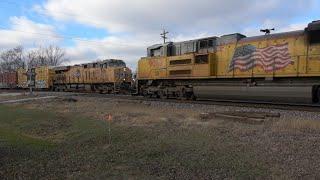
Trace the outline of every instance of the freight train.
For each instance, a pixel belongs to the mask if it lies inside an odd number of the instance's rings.
[[[180,42],[172,42],[150,46],[147,50],[147,57],[141,58],[138,62],[137,75],[134,82],[132,78],[132,72],[122,60],[107,60],[102,62],[54,68],[44,67],[34,69],[37,75],[35,80],[37,89],[51,89],[57,91],[77,91],[81,90],[105,93],[118,93],[132,91],[134,88],[136,94],[148,97],[165,98],[190,99],[248,100],[278,102],[287,102],[320,103],[320,21],[313,21],[304,30],[258,36],[250,37],[237,33],[216,37],[216,36]],[[5,75],[0,75],[0,86],[5,87],[11,87],[16,85],[20,88],[26,88],[29,80],[24,69],[19,69],[16,77],[9,80],[14,82],[9,83]]]
[[[304,30],[274,34],[268,34],[260,36],[250,37],[237,33],[218,37],[211,37],[181,42],[171,42],[163,44],[153,45],[147,49],[147,57],[141,58],[138,63],[137,80],[137,88],[139,94],[149,97],[168,98],[191,99],[203,98],[207,99],[242,100],[257,100],[279,102],[304,102],[320,103],[320,21],[314,21],[307,26]]]

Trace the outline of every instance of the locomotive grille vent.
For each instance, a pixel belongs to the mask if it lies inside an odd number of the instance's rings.
[[[208,64],[209,60],[209,59],[208,55],[198,55],[197,57],[196,55],[195,62],[197,64]]]
[[[170,61],[170,65],[180,65],[187,64],[191,64],[192,60],[190,59],[184,59],[182,60],[174,60]]]
[[[174,71],[170,71],[170,76],[180,76],[187,75],[191,75],[191,70],[172,70]]]

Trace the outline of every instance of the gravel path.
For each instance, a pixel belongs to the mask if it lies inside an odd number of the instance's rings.
[[[57,96],[47,96],[43,97],[29,98],[14,100],[12,100],[4,101],[0,102],[0,104],[5,104],[18,103],[32,101],[37,100],[52,99],[57,98]]]

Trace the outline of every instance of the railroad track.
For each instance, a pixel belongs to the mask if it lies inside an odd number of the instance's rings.
[[[210,105],[229,106],[240,107],[257,108],[274,109],[287,110],[296,111],[300,111],[319,112],[320,110],[320,104],[312,104],[290,103],[278,103],[272,102],[254,101],[232,100],[209,99],[200,99],[195,101],[191,100],[164,99],[152,98],[146,98],[141,96],[119,95],[102,94],[90,93],[81,93],[77,94],[72,94],[77,96],[98,97],[112,99],[116,98],[122,100],[138,101],[151,102],[163,102],[168,103],[187,104]]]
[[[39,92],[42,93],[52,93],[58,96],[62,95],[63,96],[76,96],[97,97],[113,99],[116,98],[122,100],[138,101],[151,102],[163,102],[168,103],[187,104],[210,105],[228,106],[241,107],[255,108],[274,109],[299,111],[320,112],[320,104],[312,104],[290,103],[279,103],[271,102],[255,101],[233,100],[210,99],[199,99],[195,101],[189,100],[166,99],[151,98],[147,98],[140,96],[123,95],[115,94],[109,94],[89,93],[85,92],[81,93],[75,92],[63,92],[58,93],[45,91],[47,92]],[[15,91],[9,92],[24,92],[26,91]]]
[[[304,111],[319,112],[320,108],[320,104],[311,104],[291,103],[279,103],[271,102],[255,101],[251,101],[233,100],[200,100],[201,103],[208,102],[209,105],[211,102],[215,104],[220,104],[221,102],[221,105],[225,104],[229,106],[242,106],[247,107],[266,108],[272,109],[289,110],[299,110]]]

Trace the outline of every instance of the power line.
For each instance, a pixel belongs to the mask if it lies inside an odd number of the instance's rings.
[[[25,2],[24,4],[20,4],[16,2],[11,1],[1,0],[0,3],[1,4],[10,4],[15,5],[22,6],[26,4],[31,3],[31,2]],[[22,2],[23,2],[23,1],[22,0]],[[34,2],[32,2],[32,3],[33,3]]]
[[[86,40],[78,37],[70,36],[66,36],[50,34],[34,32],[30,32],[19,30],[8,29],[4,27],[1,27],[0,25],[0,29],[7,31],[12,31],[16,32],[32,34],[42,36],[48,36],[53,37],[59,39],[70,39],[79,41],[95,43],[103,43],[103,42],[91,40]],[[0,1],[0,5],[1,7],[1,2],[7,3],[9,4],[20,5],[22,5],[14,2]],[[40,13],[42,12],[37,12],[37,13],[45,15],[49,15],[48,14]],[[125,46],[124,44],[123,44],[118,44],[116,45]]]
[[[8,29],[5,28],[0,26],[0,30],[1,29],[5,31],[18,32],[23,33],[32,34],[40,36],[48,36],[59,39],[69,39],[84,42],[94,43],[102,45],[103,44],[110,44],[120,46],[127,47],[131,47],[132,45],[116,43],[108,42],[103,42],[91,40],[88,40],[77,37],[67,36],[59,35],[49,34],[33,32],[24,31],[20,30]]]
[[[87,16],[88,17],[84,16],[81,15],[81,19],[83,20],[87,20],[90,21],[90,24],[93,25],[101,27],[106,27],[106,25],[102,23],[94,22],[97,20],[92,19]],[[71,17],[78,18],[79,16],[80,15],[72,14],[66,14],[61,12],[51,11],[52,14],[61,14]],[[37,11],[36,13],[47,16],[51,16],[50,15],[49,13]],[[82,22],[77,22],[80,23]],[[79,21],[78,19],[77,21]]]
[[[4,3],[7,4],[20,5],[22,5],[15,2],[2,0],[1,2],[0,0],[0,4]]]
[[[136,45],[131,45],[120,43],[105,42],[90,40],[88,40],[81,38],[73,36],[68,36],[62,35],[56,34],[58,35],[43,33],[33,32],[29,32],[21,30],[9,29],[0,26],[0,29],[7,31],[10,31],[24,33],[32,34],[40,36],[48,36],[59,39],[69,39],[83,42],[94,43],[101,45],[104,44],[109,44],[126,47],[131,47]],[[61,14],[72,17],[78,17],[80,16],[76,14],[72,14],[59,11],[54,11],[50,10],[51,13],[56,14]],[[100,23],[92,22],[97,20],[89,19],[89,16],[83,16],[81,15],[82,20],[84,18],[91,21],[90,23],[99,26],[106,26]],[[1,3],[13,4],[14,5],[22,6],[23,5],[15,2],[2,0],[0,1],[0,5],[1,7]],[[42,11],[35,11],[36,13],[48,16],[50,16],[50,14]]]
[[[91,43],[106,44],[103,42],[91,40],[87,40],[82,38],[71,36],[56,35],[43,33],[31,32],[25,32],[27,31],[8,29],[0,26],[0,29],[7,31],[11,31],[23,33],[27,33],[42,36],[48,36],[53,37],[59,39],[70,39],[83,42],[89,42]],[[55,11],[51,11],[51,13],[58,14],[62,14],[67,16],[78,17],[78,15],[74,14],[67,13],[63,12]],[[2,0],[0,1],[0,5],[1,7],[1,3],[11,4],[15,5],[22,6],[21,4],[15,2]],[[129,45],[125,44],[121,44],[106,42],[109,44],[111,44],[121,46],[129,47]],[[36,13],[48,16],[51,15],[42,11],[35,11]],[[104,26],[104,25],[94,22],[89,22],[92,24],[99,26]],[[85,19],[90,20],[86,16]],[[94,21],[96,20],[92,20],[90,21]]]
[[[57,14],[59,14],[71,17],[78,18],[80,15],[76,14],[68,13],[60,11],[48,10],[51,12],[49,13],[43,11],[46,9],[42,9],[39,11],[35,11],[35,13],[43,15],[48,16],[50,17],[50,13],[53,14],[59,15]],[[102,23],[94,22],[97,21],[93,19],[96,17],[85,15],[86,16],[81,15],[81,18],[82,19],[89,20],[91,24],[95,25],[96,26],[105,27],[106,25]],[[23,5],[20,4],[15,2],[7,1],[0,1],[0,6],[2,2],[3,3],[16,5],[21,6]]]
[[[69,16],[73,16],[74,17],[78,16],[77,14],[73,14],[60,11],[49,10],[51,11],[49,12],[55,12],[53,13],[61,14]],[[16,2],[1,0],[0,3],[1,5],[1,3],[10,4],[21,6],[23,5]],[[47,13],[41,12],[41,14],[46,15],[50,15]],[[39,11],[35,11],[38,13],[39,13]]]

